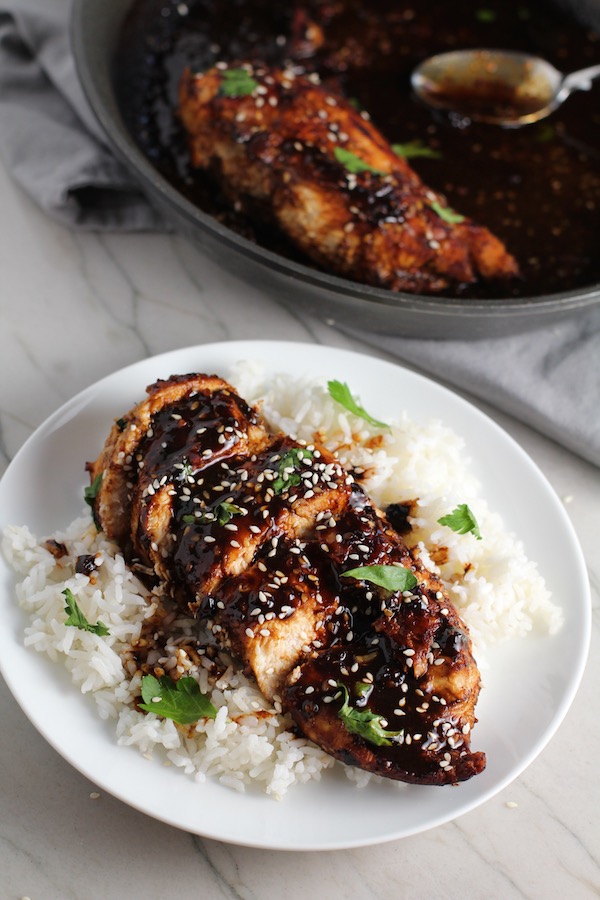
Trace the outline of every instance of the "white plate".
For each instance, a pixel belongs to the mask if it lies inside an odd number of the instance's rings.
[[[85,461],[96,457],[113,421],[143,396],[146,384],[175,373],[215,372],[227,378],[231,365],[240,360],[261,360],[271,372],[309,373],[347,381],[373,415],[387,420],[404,407],[411,416],[422,419],[439,418],[464,437],[489,504],[522,539],[528,556],[538,562],[555,599],[565,609],[565,624],[558,637],[532,637],[492,653],[478,710],[479,723],[473,735],[473,747],[487,751],[488,765],[484,773],[455,788],[374,784],[359,792],[343,774],[326,773],[320,783],[292,787],[281,803],[253,791],[241,796],[213,781],[197,785],[180,771],[142,758],[136,750],[116,746],[114,724],[99,720],[94,703],[70,684],[66,672],[43,656],[23,647],[24,618],[14,599],[15,575],[0,560],[0,620],[3,624],[2,672],[18,703],[47,741],[70,763],[100,787],[139,810],[182,829],[216,839],[262,848],[312,850],[360,846],[414,834],[452,819],[483,803],[521,773],[547,743],[566,713],[581,678],[589,643],[590,603],[587,574],[576,536],[558,498],[536,466],[511,438],[477,409],[441,386],[398,366],[346,351],[311,345],[276,342],[230,342],[179,350],[137,363],[100,381],[71,400],[44,423],[22,447],[0,483],[0,524],[27,524],[38,536],[64,527],[81,512]]]

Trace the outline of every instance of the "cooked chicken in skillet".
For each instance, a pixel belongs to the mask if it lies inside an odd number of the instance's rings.
[[[237,68],[214,68],[200,75],[186,70],[180,84],[179,113],[188,137],[193,166],[213,171],[232,201],[241,204],[249,213],[275,223],[307,256],[328,270],[356,280],[398,291],[425,293],[438,291],[452,284],[472,282],[478,279],[505,279],[518,275],[517,262],[490,231],[448,208],[445,198],[426,187],[404,159],[396,155],[382,134],[343,97],[325,90],[314,75],[296,75],[292,70],[245,66]]]
[[[189,375],[158,382],[148,389],[149,397],[117,421],[98,460],[88,467],[98,489],[93,508],[98,522],[120,544],[130,561],[159,577],[178,604],[204,622],[223,646],[230,649],[254,676],[267,698],[278,694],[300,730],[333,756],[372,772],[408,782],[428,784],[457,783],[484,769],[485,755],[470,751],[469,742],[480,681],[466,630],[437,579],[412,558],[403,541],[331,452],[269,431],[259,417],[226,382],[213,376]],[[409,589],[383,589],[348,570],[375,565],[409,578]]]

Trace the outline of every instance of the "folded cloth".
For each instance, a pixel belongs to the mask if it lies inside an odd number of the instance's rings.
[[[0,0],[0,156],[16,181],[49,215],[68,226],[96,230],[158,230],[166,227],[160,216],[146,201],[135,182],[111,155],[86,101],[78,80],[69,42],[70,0]]]
[[[118,230],[160,229],[166,227],[119,163],[112,158],[79,86],[68,38],[70,0],[0,0],[0,154],[12,175],[47,213],[70,227]],[[600,307],[538,331],[503,338],[467,341],[420,340],[361,332],[353,336],[388,352],[408,364],[452,384],[517,417],[596,465],[600,465]]]
[[[600,466],[600,307],[594,311],[580,313],[560,323],[534,331],[502,338],[466,341],[410,339],[384,335],[355,334],[349,328],[345,331],[398,357],[404,362],[478,397],[517,418],[594,464]]]

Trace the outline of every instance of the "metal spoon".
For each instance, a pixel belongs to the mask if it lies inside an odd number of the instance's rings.
[[[426,105],[460,114],[468,119],[510,127],[518,127],[539,121],[557,109],[573,91],[590,89],[594,79],[600,76],[600,64],[565,75],[541,58],[520,52],[486,49],[449,52],[428,58],[413,71],[411,82],[414,92]]]

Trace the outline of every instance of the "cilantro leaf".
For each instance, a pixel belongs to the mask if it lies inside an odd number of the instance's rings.
[[[441,219],[450,224],[457,224],[462,222],[466,219],[464,216],[456,212],[449,207],[442,206],[441,204],[436,201],[429,202],[429,204],[432,209]]]
[[[244,69],[239,68],[237,69],[229,69],[222,72],[222,79],[220,89],[221,95],[232,98],[236,98],[250,95],[259,86],[257,81],[251,77],[249,73]]]
[[[68,588],[62,592],[66,599],[65,611],[70,614],[65,621],[65,625],[77,627],[79,629],[101,636],[108,636],[110,632],[106,625],[99,620],[95,625],[89,623],[78,604],[71,590]]]
[[[439,159],[443,157],[441,153],[429,147],[421,140],[415,140],[402,144],[392,144],[392,148],[396,155],[409,159],[410,158],[425,157],[423,158]]]
[[[158,679],[151,675],[145,675],[142,679],[142,697],[144,702],[139,704],[139,708],[145,711],[154,713],[164,718],[168,718],[181,725],[191,724],[202,718],[216,718],[217,710],[205,695],[201,693],[197,682],[192,677],[183,677],[176,682],[166,675]]]
[[[373,426],[379,428],[389,428],[389,425],[375,419],[361,406],[357,402],[354,398],[347,384],[336,380],[332,380],[328,382],[328,391],[331,397],[350,412],[366,421]]]
[[[91,485],[84,487],[84,498],[86,503],[93,508],[95,499],[97,496],[101,486],[103,475],[101,471],[94,479]]]
[[[355,568],[341,573],[344,576],[367,581],[393,592],[400,591],[412,590],[418,583],[414,574],[408,569],[402,566],[386,565],[375,565]]]
[[[386,730],[382,724],[385,720],[382,716],[376,715],[368,709],[360,710],[349,706],[349,694],[347,688],[339,682],[338,686],[343,691],[344,697],[343,704],[337,713],[348,732],[361,736],[365,740],[377,746],[388,746],[394,743],[393,738],[398,736],[403,732]]]
[[[228,524],[235,515],[243,514],[244,510],[238,506],[228,501],[224,501],[217,504],[213,511],[206,512],[202,515],[186,514],[182,516],[182,521],[187,524],[194,524],[198,522],[204,523],[217,521],[222,526]]]
[[[284,454],[279,463],[279,476],[272,482],[272,488],[275,494],[282,494],[291,487],[296,486],[301,483],[301,477],[298,471],[292,471],[298,468],[301,460],[305,458],[311,459],[314,455],[312,451],[302,448],[293,448]]]
[[[554,126],[550,123],[546,122],[540,124],[536,130],[534,140],[539,143],[547,143],[555,137],[555,131]]]
[[[223,526],[229,523],[234,516],[242,514],[243,510],[238,506],[227,501],[220,502],[215,509],[218,523]]]
[[[438,523],[449,527],[457,533],[462,534],[472,532],[476,539],[481,540],[482,536],[476,519],[473,513],[467,504],[459,504],[451,513],[438,519]]]
[[[497,15],[495,11],[487,8],[484,8],[477,10],[475,14],[478,21],[483,23],[490,24],[496,21]]]
[[[358,174],[362,172],[369,172],[376,175],[385,175],[382,171],[376,169],[368,164],[355,154],[350,151],[337,146],[334,150],[335,159],[344,166],[347,171],[352,174]]]

